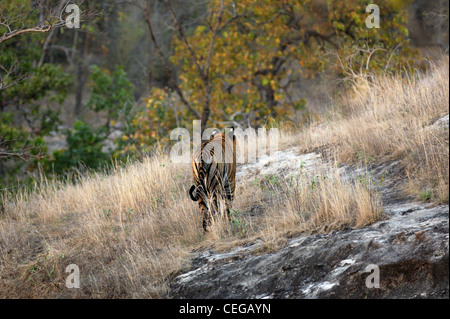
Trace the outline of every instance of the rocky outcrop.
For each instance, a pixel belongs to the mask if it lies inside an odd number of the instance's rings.
[[[365,174],[381,183],[374,183],[383,200],[385,218],[369,226],[358,229],[349,229],[326,234],[307,234],[289,239],[283,248],[271,253],[261,253],[262,243],[257,241],[225,253],[218,253],[210,250],[193,253],[191,267],[171,280],[171,297],[176,298],[449,298],[449,206],[415,202],[413,198],[407,198],[400,190],[404,181],[400,162],[393,161],[389,163],[373,163],[364,168],[356,166],[341,166],[339,174],[344,179],[354,179]],[[286,178],[301,165],[303,170],[310,173],[327,166],[320,153],[300,154],[300,149],[294,148],[261,157],[256,163],[242,165],[238,168],[237,179],[242,180],[264,175],[276,174]],[[429,129],[448,129],[448,115],[430,125]]]
[[[174,278],[172,286],[172,297],[177,298],[449,298],[449,210],[448,205],[435,206],[416,203],[405,203],[386,206],[386,213],[389,218],[362,229],[355,229],[325,234],[317,234],[290,239],[285,247],[276,252],[263,254],[257,254],[260,243],[256,242],[246,247],[240,247],[228,253],[200,252],[193,260],[191,270]],[[366,281],[371,286],[377,281],[373,278],[378,270],[380,287],[367,288]]]

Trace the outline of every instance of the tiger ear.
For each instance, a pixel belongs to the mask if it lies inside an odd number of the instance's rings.
[[[191,200],[196,201],[199,199],[199,198],[196,186],[194,185],[192,185],[189,191],[189,193]]]
[[[217,129],[214,129],[211,134],[211,138],[214,138],[215,135],[221,132]]]
[[[233,126],[231,126],[229,131],[228,134],[231,138],[231,135],[234,141],[236,138],[235,133],[234,135],[235,130],[235,127]]]

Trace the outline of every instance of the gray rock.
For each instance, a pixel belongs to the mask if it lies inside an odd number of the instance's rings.
[[[285,247],[273,253],[257,254],[258,242],[246,247],[239,247],[230,252],[224,253],[200,252],[193,260],[191,269],[175,278],[172,283],[172,297],[179,298],[449,298],[449,212],[448,204],[434,207],[419,203],[403,203],[386,207],[389,218],[362,229],[355,229],[331,233],[302,236],[289,240]],[[367,288],[366,281],[371,274],[369,265],[375,265],[379,271],[379,288]]]
[[[374,180],[373,186],[382,194],[386,218],[367,227],[359,229],[352,229],[326,234],[303,235],[289,240],[284,248],[270,253],[262,253],[258,249],[262,243],[257,241],[245,247],[239,247],[227,253],[216,253],[210,250],[193,253],[191,268],[171,280],[171,297],[180,298],[449,298],[449,205],[436,206],[417,202],[401,194],[400,190],[402,182],[401,165],[397,162],[380,164],[374,163],[365,168],[344,166],[339,167],[341,178],[354,180],[364,173]],[[286,179],[291,173],[298,172],[301,162],[303,171],[310,173],[323,166],[322,156],[316,153],[302,154],[296,148],[261,158],[255,163],[242,165],[238,168],[237,181],[276,172]],[[366,281],[372,282],[371,277],[379,270],[379,287],[367,288]]]
[[[444,129],[448,130],[449,126],[449,114],[447,114],[447,115],[435,121],[431,126],[433,128]]]

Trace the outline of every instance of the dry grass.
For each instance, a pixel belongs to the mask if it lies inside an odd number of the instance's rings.
[[[441,60],[431,67],[428,73],[412,78],[397,76],[389,76],[374,78],[370,81],[365,78],[360,79],[328,116],[327,120],[314,124],[307,130],[284,139],[288,145],[299,141],[306,151],[326,146],[336,152],[338,161],[342,163],[361,163],[366,164],[371,161],[381,162],[399,159],[410,181],[405,189],[406,193],[424,197],[424,192],[429,192],[429,199],[443,203],[448,203],[449,183],[449,149],[448,126],[446,129],[432,124],[438,119],[449,113],[449,56],[443,56]]]
[[[161,155],[124,168],[117,167],[109,174],[95,174],[81,179],[74,186],[45,180],[30,196],[23,195],[8,204],[5,215],[0,219],[0,297],[58,297],[62,296],[89,297],[155,297],[164,296],[168,293],[164,281],[171,273],[180,269],[190,251],[189,247],[199,242],[202,235],[197,209],[186,195],[188,185],[186,168],[169,163],[169,159]],[[64,279],[69,275],[63,272],[70,262],[79,265],[83,282],[82,289],[66,289]]]
[[[262,239],[262,245],[259,250],[265,252],[277,249],[285,244],[286,238],[303,233],[319,232],[323,233],[350,228],[358,228],[374,222],[382,218],[382,202],[378,193],[372,190],[371,185],[342,178],[336,168],[332,166],[313,175],[304,173],[299,173],[287,179],[280,178],[274,175],[263,177],[245,185],[249,188],[258,187],[260,191],[252,197],[261,213],[255,215],[243,214],[244,218],[239,223],[245,227],[245,236],[251,240]],[[242,204],[241,199],[236,202],[239,208],[248,206]],[[242,231],[237,234],[242,236]]]
[[[191,201],[186,193],[191,183],[190,166],[170,164],[166,155],[160,154],[126,167],[115,167],[107,173],[96,173],[81,178],[74,184],[43,179],[31,194],[21,193],[14,198],[5,198],[5,212],[0,218],[0,298],[112,298],[135,297],[143,298],[170,297],[168,279],[188,264],[191,250],[210,245],[228,247],[258,238],[263,239],[266,248],[277,247],[284,235],[307,231],[327,231],[349,227],[361,227],[380,218],[382,209],[380,199],[367,184],[342,178],[334,165],[316,172],[315,176],[300,173],[286,180],[276,176],[258,176],[237,186],[232,223],[218,219],[209,235],[203,235],[197,204]],[[448,201],[448,161],[448,140],[439,129],[425,129],[428,125],[448,111],[448,59],[430,75],[430,82],[420,79],[407,81],[401,78],[384,78],[372,83],[361,83],[345,102],[349,111],[344,116],[336,112],[327,124],[313,125],[309,130],[293,134],[283,133],[279,146],[300,145],[306,150],[324,146],[335,148],[339,161],[357,161],[362,158],[372,157],[381,160],[400,159],[410,177],[410,192],[420,192],[431,187],[433,199]],[[69,289],[65,288],[66,266],[73,263],[80,267],[81,289]]]
[[[170,163],[165,155],[159,155],[123,168],[117,167],[108,174],[92,174],[79,180],[74,185],[45,180],[29,195],[23,194],[14,199],[7,200],[6,214],[0,218],[0,298],[52,298],[56,297],[99,298],[119,298],[126,297],[153,298],[170,297],[167,280],[188,264],[190,251],[195,248],[210,246],[228,248],[262,237],[266,248],[280,243],[281,234],[311,230],[328,231],[349,226],[359,227],[377,218],[381,211],[380,203],[373,193],[361,185],[344,181],[337,175],[328,172],[312,181],[310,176],[299,174],[293,180],[283,180],[275,176],[266,176],[242,183],[238,187],[231,224],[225,219],[216,218],[210,233],[204,236],[197,204],[188,199],[187,190],[191,183],[189,165],[179,166]],[[65,284],[65,267],[73,263],[80,267],[82,289],[66,289]]]

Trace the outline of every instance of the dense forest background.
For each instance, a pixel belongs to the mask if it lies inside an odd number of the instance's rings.
[[[0,0],[0,190],[14,192],[19,185],[32,185],[35,176],[42,174],[57,177],[80,174],[88,169],[104,169],[113,161],[120,162],[142,158],[156,148],[170,147],[169,134],[174,127],[192,128],[192,120],[199,119],[203,126],[223,127],[227,125],[250,126],[279,126],[299,129],[313,118],[326,117],[327,110],[346,107],[333,102],[344,88],[359,78],[401,71],[413,77],[416,70],[426,70],[429,59],[439,52],[448,52],[448,1],[398,0],[375,1],[380,10],[380,28],[368,28],[366,7],[373,1],[359,0],[301,0],[297,1],[269,0],[100,0],[96,1],[36,0]],[[68,28],[65,19],[70,13],[65,10],[70,3],[75,3],[81,10],[80,28]]]

